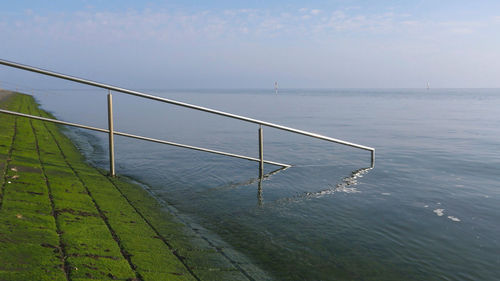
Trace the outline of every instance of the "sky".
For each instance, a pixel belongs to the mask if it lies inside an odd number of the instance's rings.
[[[273,88],[276,80],[282,88],[424,88],[427,83],[436,88],[500,88],[500,1],[427,0],[419,1],[371,1],[349,0],[327,1],[193,1],[72,0],[30,1],[17,0],[0,2],[0,58],[119,86],[136,89],[225,88]],[[0,66],[0,88],[3,82],[49,87],[51,81],[36,79],[22,71]]]

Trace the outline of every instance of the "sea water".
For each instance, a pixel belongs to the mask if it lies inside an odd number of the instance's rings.
[[[265,159],[293,165],[259,181],[258,163],[116,136],[116,155],[117,173],[127,175],[148,185],[157,196],[207,229],[214,232],[277,280],[498,280],[500,267],[500,89],[385,89],[281,90],[276,95],[273,89],[260,90],[143,90],[148,93],[280,124],[376,148],[375,168],[370,169],[370,152],[270,128],[263,127]],[[248,123],[113,92],[116,130],[191,145],[258,157],[258,125]],[[33,93],[45,109],[52,111],[59,119],[106,128],[106,91],[95,90],[38,92]],[[79,131],[80,147],[97,166],[107,167],[107,135]],[[265,165],[265,172],[269,173],[280,167]]]

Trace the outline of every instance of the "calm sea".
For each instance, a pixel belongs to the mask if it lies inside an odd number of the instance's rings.
[[[370,152],[264,127],[264,157],[269,160],[292,164],[290,168],[258,181],[258,163],[116,137],[117,172],[130,176],[150,186],[155,194],[200,225],[216,234],[277,280],[499,280],[500,270],[500,89],[443,89],[281,90],[277,96],[272,90],[219,90],[168,91],[144,90],[149,93],[309,131],[376,148],[375,168],[370,170]],[[258,126],[252,124],[115,93],[114,98],[116,130],[235,153],[258,157]],[[58,91],[51,93],[34,93],[44,108],[53,112],[59,119],[106,127],[106,91]],[[105,136],[79,132],[79,144],[95,164],[107,167],[107,141]],[[276,167],[267,164],[264,171],[272,172]]]

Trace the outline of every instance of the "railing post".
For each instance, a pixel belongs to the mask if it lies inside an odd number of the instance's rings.
[[[371,168],[374,168],[375,160],[375,150],[372,150],[371,153]]]
[[[264,174],[264,167],[263,148],[263,132],[262,125],[259,125],[259,154],[260,158],[259,171],[259,178],[262,179]]]
[[[115,168],[114,147],[114,134],[113,119],[113,115],[112,96],[109,89],[108,92],[108,119],[109,139],[109,148],[110,168],[110,176],[114,177],[115,175]]]

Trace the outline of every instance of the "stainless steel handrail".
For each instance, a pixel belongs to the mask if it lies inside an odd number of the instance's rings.
[[[372,152],[371,153],[371,166],[374,167],[375,155],[375,150],[374,148],[345,141],[306,131],[280,125],[260,120],[229,113],[204,107],[191,104],[168,99],[118,87],[59,73],[30,66],[8,61],[0,59],[0,64],[28,71],[50,76],[79,83],[106,89],[112,91],[119,92],[144,98],[158,101],[179,106],[218,115],[257,124],[261,126],[265,126],[286,131],[311,137],[352,147]],[[235,157],[233,154],[217,151],[217,152],[202,148],[197,148],[179,144],[175,144],[177,146],[209,152]],[[261,144],[262,131],[259,127],[259,143]],[[243,156],[237,158],[242,158],[254,161],[255,158]],[[133,137],[145,140],[152,140],[145,137],[135,136]],[[110,135],[119,133],[113,131],[112,129],[107,131]],[[284,167],[291,166],[284,164],[278,164],[275,162],[273,163]],[[174,144],[164,141],[160,141],[166,144],[174,145]],[[262,152],[262,144],[259,151]],[[262,163],[264,159],[258,160]],[[154,142],[160,142],[159,139]]]
[[[171,142],[158,139],[150,138],[131,134],[117,131],[113,131],[113,134],[152,142],[165,144],[173,146],[185,148],[199,151],[222,155],[231,157],[253,161],[260,162],[260,159],[241,155],[235,154],[214,150]],[[86,129],[106,133],[110,133],[110,130],[68,122],[55,119],[48,118],[27,114],[6,110],[0,109],[0,113],[12,115],[50,122],[64,125]],[[270,164],[287,168],[292,166],[287,164],[272,161],[264,160],[263,163]]]

